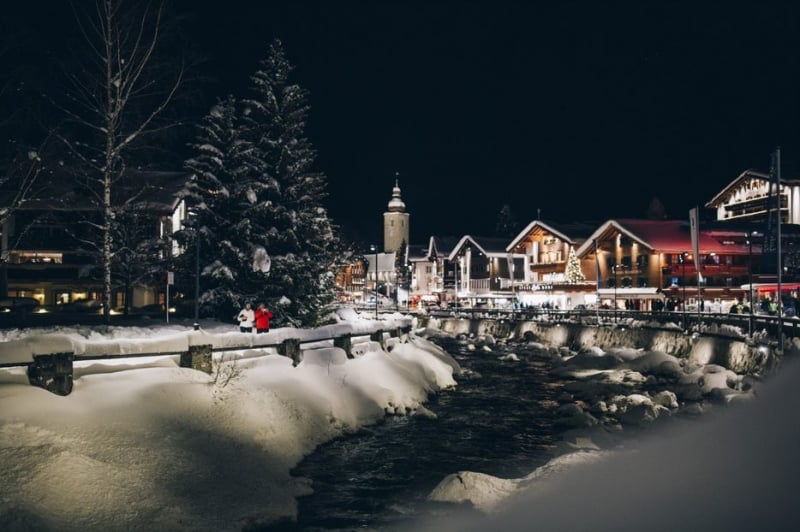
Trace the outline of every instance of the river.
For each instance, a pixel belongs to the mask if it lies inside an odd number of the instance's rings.
[[[452,511],[451,505],[426,502],[427,495],[447,475],[462,470],[476,471],[504,478],[520,478],[548,461],[557,436],[551,408],[557,389],[549,385],[549,355],[536,349],[514,350],[520,360],[499,360],[509,350],[497,345],[490,351],[469,349],[466,343],[441,338],[439,342],[467,371],[458,378],[458,386],[431,397],[426,406],[437,415],[435,419],[421,415],[388,417],[382,422],[323,445],[296,467],[292,475],[312,479],[314,493],[299,500],[298,522],[290,528],[298,530],[374,530],[409,529],[415,520]]]

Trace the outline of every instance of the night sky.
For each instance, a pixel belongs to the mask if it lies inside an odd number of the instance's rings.
[[[541,219],[564,222],[643,216],[651,200],[657,196],[671,216],[685,218],[690,207],[704,204],[746,168],[767,169],[771,150],[781,146],[784,178],[799,177],[800,145],[800,7],[798,3],[694,2],[460,2],[246,1],[206,2],[175,0],[173,8],[192,48],[206,60],[197,67],[206,77],[196,104],[204,111],[225,93],[245,96],[249,78],[274,36],[282,39],[297,82],[310,91],[311,111],[307,133],[318,153],[317,169],[329,176],[329,210],[334,220],[367,241],[382,241],[382,218],[397,172],[411,218],[413,243],[424,243],[429,235],[492,235],[499,208],[507,202],[523,227],[541,212]],[[46,18],[49,10],[33,7],[42,16],[35,24],[60,24]],[[37,2],[38,6],[63,2]]]

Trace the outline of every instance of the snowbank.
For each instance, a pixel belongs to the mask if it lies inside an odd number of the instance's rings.
[[[319,444],[392,414],[405,414],[419,409],[430,393],[455,384],[453,374],[458,365],[437,347],[418,337],[409,343],[393,343],[388,353],[376,342],[359,343],[360,356],[348,361],[340,349],[328,347],[312,352],[295,368],[290,359],[275,355],[248,358],[235,351],[217,361],[214,375],[181,368],[170,359],[125,366],[124,371],[109,369],[108,361],[80,362],[72,394],[62,397],[29,385],[19,375],[19,368],[0,370],[0,468],[3,472],[3,494],[0,498],[0,529],[103,530],[239,530],[244,526],[264,524],[296,515],[296,497],[310,492],[309,481],[291,477],[290,470]],[[140,345],[136,339],[103,337],[75,330],[59,332],[57,341],[75,345],[112,344],[135,351]],[[146,347],[173,345],[175,330],[147,330]],[[205,333],[222,340],[241,333],[218,331]],[[36,335],[13,339],[36,346]],[[356,322],[349,330],[357,331],[367,325]],[[44,342],[56,342],[50,334]]]

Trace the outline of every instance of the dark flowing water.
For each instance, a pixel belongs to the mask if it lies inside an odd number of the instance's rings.
[[[548,385],[548,356],[542,353],[515,351],[521,361],[499,361],[504,352],[499,346],[488,352],[478,350],[471,352],[451,340],[445,347],[463,367],[476,374],[458,378],[458,387],[435,396],[425,405],[439,417],[432,419],[421,416],[391,417],[380,423],[322,446],[298,465],[292,474],[312,479],[314,494],[300,499],[297,525],[292,529],[309,530],[374,530],[407,529],[420,517],[446,515],[452,506],[427,502],[426,496],[447,475],[464,469],[505,478],[521,478],[547,461],[556,436],[552,416],[544,405],[557,393]]]

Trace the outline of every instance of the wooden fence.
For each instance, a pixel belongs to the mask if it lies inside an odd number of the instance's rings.
[[[29,383],[59,395],[69,395],[73,387],[73,366],[75,361],[84,361],[108,359],[123,359],[162,356],[179,356],[180,367],[196,369],[210,374],[213,370],[213,353],[258,349],[275,349],[281,355],[292,359],[295,367],[302,359],[302,345],[327,341],[332,341],[333,346],[343,349],[349,359],[354,358],[352,350],[353,338],[368,337],[372,341],[379,342],[382,348],[386,348],[386,334],[391,338],[398,338],[412,330],[410,324],[387,330],[379,329],[371,332],[343,334],[302,339],[298,338],[287,338],[277,343],[267,344],[230,346],[214,348],[211,344],[189,345],[187,351],[175,351],[126,354],[114,354],[78,356],[71,352],[34,354],[31,360],[1,363],[0,368],[19,367],[26,367]]]

